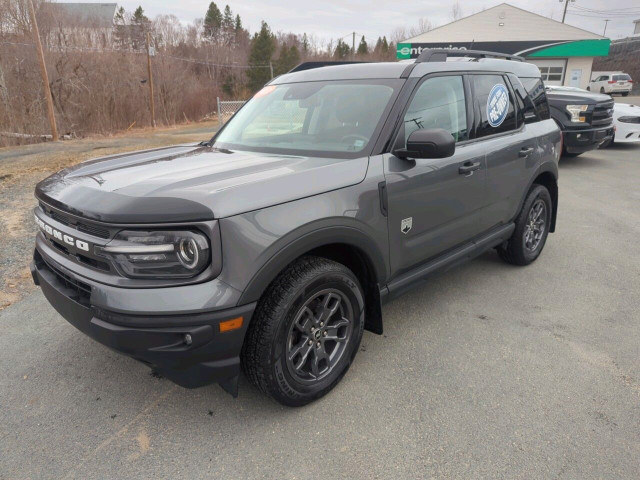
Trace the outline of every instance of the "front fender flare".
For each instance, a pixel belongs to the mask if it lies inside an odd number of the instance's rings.
[[[284,268],[297,258],[316,248],[337,243],[350,245],[360,250],[365,256],[373,270],[374,276],[379,284],[384,285],[388,274],[385,260],[386,256],[373,239],[357,227],[340,225],[342,226],[320,226],[310,231],[306,231],[299,234],[292,233],[296,238],[284,237],[276,253],[269,258],[253,277],[243,292],[238,303],[240,305],[258,301],[268,286]]]

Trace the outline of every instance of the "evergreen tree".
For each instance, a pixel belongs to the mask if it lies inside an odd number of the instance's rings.
[[[340,39],[339,39],[334,52],[334,58],[341,60],[344,59],[348,58],[351,53],[351,48],[344,42]]]
[[[238,13],[235,18],[235,22],[234,29],[236,33],[236,34],[240,32],[243,29],[241,19]]]
[[[365,56],[369,53],[367,44],[364,36],[363,35],[357,49],[357,55],[360,56]]]
[[[382,53],[384,54],[388,54],[390,50],[390,48],[386,38],[386,36],[383,36],[381,48]]]
[[[214,2],[211,2],[208,8],[204,21],[204,36],[213,39],[218,39],[220,35],[220,31],[222,26],[222,14],[217,6]]]
[[[117,11],[114,18],[114,23],[117,25],[124,25],[126,20],[125,17],[126,13],[125,12],[124,7],[121,6]]]
[[[275,38],[266,22],[262,21],[260,32],[255,33],[251,43],[249,58],[249,64],[252,68],[247,69],[247,75],[249,82],[249,88],[255,92],[264,86],[271,78],[270,71],[268,66],[276,49],[276,42]]]
[[[308,55],[309,51],[309,43],[308,38],[306,33],[304,33],[302,39],[302,53],[303,57],[306,57]]]
[[[380,37],[378,37],[374,49],[374,53],[376,54],[380,54],[382,50],[382,38]]]
[[[289,47],[285,44],[283,44],[280,49],[279,55],[275,62],[274,67],[274,75],[280,75],[285,73],[289,71],[293,68],[300,63],[300,54],[298,48],[294,45]]]
[[[132,20],[133,23],[139,25],[149,24],[149,18],[144,15],[144,11],[140,5],[134,12]]]
[[[234,24],[234,20],[232,12],[229,6],[230,5],[226,5],[224,11],[222,22],[222,28],[226,31],[230,31],[234,30],[235,25]]]

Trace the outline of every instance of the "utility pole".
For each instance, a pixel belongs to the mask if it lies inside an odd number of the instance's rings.
[[[156,128],[155,115],[154,90],[151,60],[150,43],[150,34],[148,31],[146,35],[147,59],[148,75],[149,87],[151,119],[152,128]]]
[[[606,31],[608,23],[610,20],[611,19],[606,19],[604,20],[605,24],[603,33],[603,37],[606,36]]]
[[[45,97],[47,105],[48,118],[49,122],[53,141],[58,141],[58,135],[55,118],[54,109],[52,98],[43,50],[42,44],[39,35],[39,31],[37,23],[34,5],[32,0],[29,0],[29,7],[32,26],[32,32],[34,37],[34,41],[38,54]]]
[[[272,80],[274,76],[273,69],[272,61],[270,59],[269,63],[270,73],[271,78]]]
[[[562,20],[562,23],[565,23],[565,18],[567,13],[567,9],[570,1],[575,2],[575,0],[564,0],[564,1],[565,3]],[[559,0],[562,2],[563,0]]]
[[[352,52],[351,50],[352,55],[352,59],[356,58],[355,57],[355,40],[356,32],[353,32],[352,35]]]

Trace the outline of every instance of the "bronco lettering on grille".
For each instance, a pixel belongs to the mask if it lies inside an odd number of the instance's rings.
[[[61,232],[47,224],[35,215],[35,221],[42,231],[52,236],[56,239],[69,245],[77,248],[84,251],[89,251],[89,245],[88,243]]]

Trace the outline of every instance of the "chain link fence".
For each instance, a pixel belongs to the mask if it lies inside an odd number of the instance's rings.
[[[221,101],[219,97],[217,97],[217,110],[219,126],[221,126],[233,116],[247,101]]]

